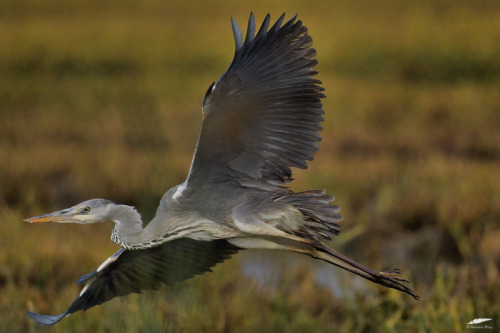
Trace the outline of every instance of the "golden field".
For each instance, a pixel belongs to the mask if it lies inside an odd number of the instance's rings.
[[[255,1],[251,3],[223,1],[109,1],[5,0],[0,5],[0,332],[468,332],[467,323],[476,318],[492,318],[493,332],[500,327],[500,17],[498,1],[305,1]],[[111,223],[91,225],[31,225],[21,222],[24,218],[68,207],[89,198],[105,198],[137,207],[145,220],[151,218],[163,193],[186,178],[201,121],[201,103],[207,87],[223,73],[232,59],[234,48],[230,19],[232,15],[244,30],[251,10],[260,22],[269,11],[274,21],[285,11],[289,18],[297,12],[315,41],[319,75],[326,90],[324,127],[320,149],[307,171],[295,171],[292,190],[326,189],[342,208],[343,232],[331,244],[335,249],[371,267],[383,270],[399,267],[422,297],[418,302],[399,292],[382,288],[310,258],[289,254],[247,250],[215,268],[214,272],[158,291],[116,299],[83,313],[78,312],[51,328],[41,327],[24,315],[25,310],[51,314],[62,313],[80,290],[75,279],[93,270],[118,248],[110,241]]]

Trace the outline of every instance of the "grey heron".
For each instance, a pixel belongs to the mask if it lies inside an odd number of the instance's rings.
[[[399,276],[399,269],[383,272],[371,269],[331,249],[324,243],[340,233],[339,206],[331,204],[334,198],[319,189],[293,193],[287,186],[292,180],[292,167],[305,169],[317,150],[324,113],[321,99],[325,97],[319,80],[315,78],[316,53],[306,27],[294,17],[284,24],[284,13],[270,29],[270,18],[268,14],[259,30],[255,35],[255,19],[251,13],[245,40],[236,22],[231,19],[236,48],[232,63],[218,81],[211,84],[202,103],[202,124],[191,167],[185,181],[167,191],[161,200],[155,216],[149,223],[143,224],[141,217],[134,207],[102,199],[92,199],[63,210],[27,219],[26,222],[90,223],[113,221],[112,241],[122,247],[96,270],[81,277],[77,284],[87,283],[80,294],[65,312],[57,316],[42,315],[28,312],[29,317],[43,324],[51,325],[79,310],[84,310],[107,301],[114,297],[177,282],[203,272],[242,249],[270,249],[292,251],[325,261],[378,284],[404,292],[418,299],[418,295],[406,285],[409,281]]]

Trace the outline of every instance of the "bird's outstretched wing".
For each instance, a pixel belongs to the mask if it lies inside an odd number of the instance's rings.
[[[103,263],[96,271],[83,276],[78,280],[78,284],[87,283],[82,291],[65,312],[57,316],[43,315],[27,312],[31,318],[44,325],[51,325],[79,310],[84,310],[103,303],[117,296],[122,296],[148,289],[159,289],[162,283],[169,285],[185,280],[199,274],[211,271],[211,267],[229,258],[240,249],[225,240],[218,240],[207,242],[184,238],[161,244],[156,247],[140,250],[120,250]]]
[[[307,33],[307,28],[294,17],[282,26],[284,15],[269,29],[270,15],[266,17],[258,33],[255,35],[255,19],[251,13],[246,36],[244,43],[239,26],[232,20],[236,49],[233,61],[224,75],[208,88],[203,105],[203,122],[190,172],[187,181],[188,187],[194,188],[223,180],[235,180],[241,183],[253,183],[259,186],[280,185],[291,181],[291,167],[307,168],[306,161],[313,159],[313,152],[317,151],[323,113],[321,100],[323,88],[318,85],[322,82],[312,77],[318,73],[312,69],[318,63],[314,58],[316,51],[311,47],[312,39]]]

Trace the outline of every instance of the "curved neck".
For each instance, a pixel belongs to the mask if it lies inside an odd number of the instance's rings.
[[[112,241],[125,248],[133,247],[134,244],[142,244],[143,240],[144,229],[142,224],[142,220],[140,215],[134,207],[116,204],[110,207],[108,212],[111,220],[115,223],[112,235]]]

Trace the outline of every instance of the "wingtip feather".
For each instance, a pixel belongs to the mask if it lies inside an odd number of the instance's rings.
[[[52,315],[43,315],[35,313],[28,311],[26,311],[26,313],[30,318],[34,320],[40,324],[49,326],[55,324],[65,317],[69,315],[67,312],[63,313],[63,314],[51,316]]]
[[[242,34],[240,28],[237,23],[234,19],[235,18],[231,17],[231,21],[232,25],[233,33],[235,41],[235,45],[236,51],[240,50],[243,45],[243,41]]]
[[[251,12],[248,24],[246,37],[245,40],[245,44],[250,43],[254,40],[255,30],[255,18],[253,14],[253,12]]]
[[[260,28],[258,33],[257,34],[256,38],[260,36],[262,36],[266,34],[269,26],[271,17],[270,14],[267,14]]]
[[[278,30],[282,25],[285,15],[285,13],[283,13],[273,26],[271,28],[269,31],[269,33],[272,33]]]

